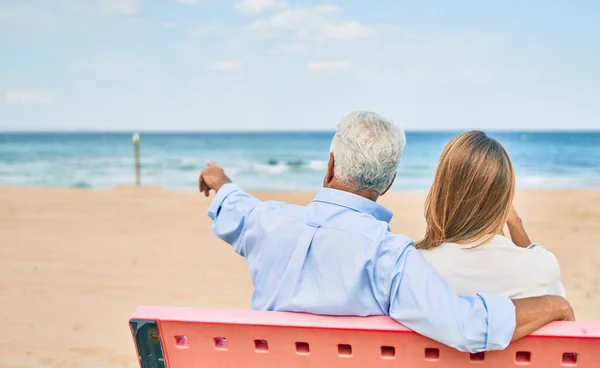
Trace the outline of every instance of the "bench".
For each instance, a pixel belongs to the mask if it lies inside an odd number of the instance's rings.
[[[358,367],[376,368],[383,367],[441,367],[505,368],[523,366],[527,368],[578,367],[589,368],[600,367],[600,322],[555,322],[512,344],[504,350],[473,354],[460,352],[424,337],[406,328],[387,317],[332,317],[296,313],[168,307],[138,307],[129,322],[141,368],[186,368],[207,367],[233,368]]]

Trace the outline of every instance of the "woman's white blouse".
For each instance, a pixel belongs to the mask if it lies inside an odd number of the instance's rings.
[[[565,297],[565,290],[561,282],[561,273],[559,263],[554,255],[539,244],[533,244],[526,248],[517,247],[509,238],[497,235],[487,243],[473,247],[474,244],[465,244],[445,243],[433,249],[420,251],[427,261],[442,275],[458,294],[467,295],[481,293],[505,295],[514,299],[552,294]]]

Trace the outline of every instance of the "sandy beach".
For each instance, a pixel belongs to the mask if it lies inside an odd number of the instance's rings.
[[[121,187],[105,190],[0,187],[0,357],[0,367],[138,367],[127,322],[136,305],[166,305],[235,308],[250,308],[251,283],[244,261],[212,234],[206,212],[209,200],[196,193],[167,191],[159,188]],[[516,203],[533,240],[543,244],[555,253],[561,264],[564,283],[579,320],[600,320],[600,190],[566,190],[562,191],[519,191]],[[422,210],[425,192],[396,192],[385,196],[381,202],[395,212],[392,229],[419,239],[424,229]],[[283,200],[302,204],[311,200],[313,193],[258,193],[258,198]]]

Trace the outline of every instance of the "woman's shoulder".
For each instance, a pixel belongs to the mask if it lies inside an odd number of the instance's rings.
[[[516,297],[563,293],[555,285],[560,285],[561,271],[556,257],[544,247],[538,244],[529,248],[521,248],[517,246],[509,239],[505,237],[495,237],[482,245],[472,244],[465,244],[445,243],[431,250],[420,250],[424,257],[442,276],[446,277],[448,282],[460,292],[491,292]]]
[[[432,258],[444,257],[453,254],[459,254],[463,251],[460,245],[453,243],[443,243],[433,248],[425,249],[421,249],[417,248],[420,253],[427,259]]]
[[[489,242],[482,245],[482,250],[501,250],[512,257],[515,257],[515,260],[520,260],[526,262],[531,265],[537,265],[541,267],[545,266],[550,268],[559,267],[558,261],[553,253],[540,244],[536,243],[531,244],[529,247],[519,247],[509,238],[501,235],[497,235]]]
[[[419,250],[424,254],[438,254],[451,252],[470,253],[496,253],[500,251],[508,252],[526,255],[531,254],[528,248],[521,248],[516,245],[508,238],[501,235],[497,235],[485,242],[479,241],[475,241],[468,243],[455,243],[449,242],[443,243],[438,246],[437,247],[425,250]],[[544,247],[538,244],[532,244],[531,250],[535,247],[540,249],[546,250]]]
[[[521,293],[514,295],[517,298],[547,294],[566,296],[565,291],[561,281],[561,271],[559,262],[556,256],[549,250],[543,246],[537,243],[532,243],[528,248],[518,247],[513,243],[514,248],[511,250],[515,253],[514,273],[519,275],[518,277],[525,287]],[[511,243],[510,239],[505,238]]]
[[[533,244],[527,248],[518,247],[508,238],[501,235],[497,235],[488,241],[482,244],[475,242],[467,244],[444,243],[435,248],[427,250],[420,250],[425,259],[435,264],[458,264],[468,267],[493,267],[498,270],[520,273],[535,273],[535,278],[553,278],[560,277],[560,267],[556,256],[540,244]]]
[[[549,250],[540,244],[538,243],[533,243],[527,247],[520,247],[513,243],[511,239],[500,235],[499,235],[494,238],[494,243],[514,253],[519,255],[524,258],[544,263],[548,263],[558,266],[558,261],[554,254]]]

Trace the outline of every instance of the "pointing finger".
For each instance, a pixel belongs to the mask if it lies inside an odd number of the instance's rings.
[[[200,176],[199,181],[199,190],[200,192],[204,192],[204,191],[206,184],[205,185],[204,180],[202,176]]]

